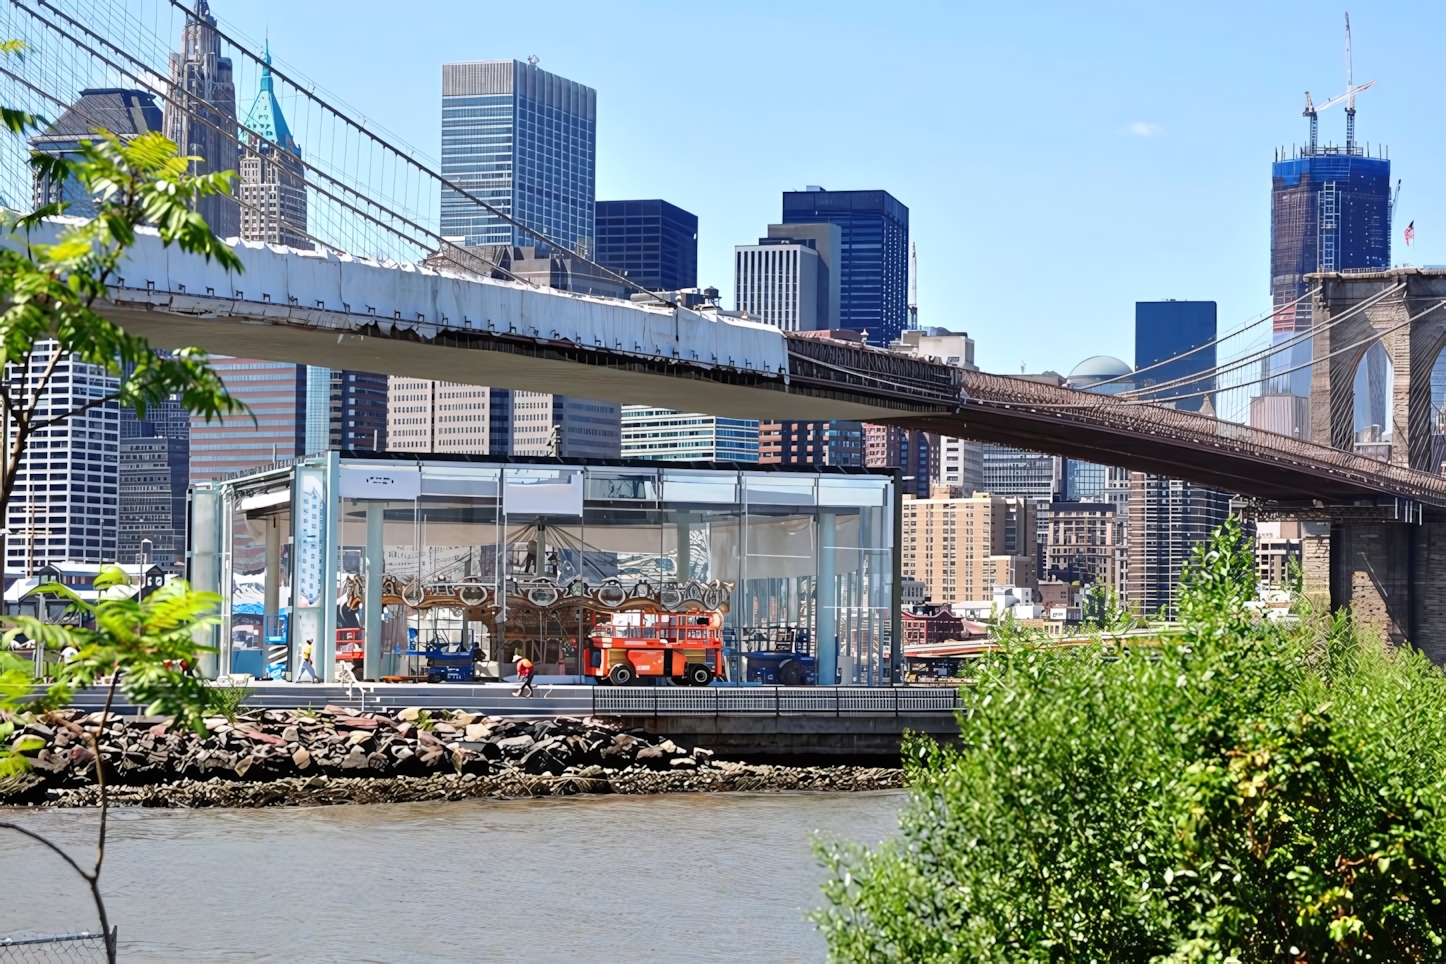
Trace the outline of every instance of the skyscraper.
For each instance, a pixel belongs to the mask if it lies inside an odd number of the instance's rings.
[[[760,238],[757,245],[735,246],[735,306],[750,318],[787,331],[814,331],[828,329],[827,271],[811,239]]]
[[[1127,543],[1127,571],[1124,597],[1129,606],[1141,615],[1152,617],[1163,611],[1168,618],[1175,618],[1181,571],[1197,545],[1205,540],[1229,516],[1229,495],[1190,483],[1139,472],[1131,472],[1128,502]]]
[[[766,464],[864,466],[864,444],[863,423],[839,420],[810,422],[790,421],[761,421],[759,425],[759,462]]]
[[[184,564],[189,463],[190,416],[176,395],[159,404],[148,408],[144,419],[137,417],[133,408],[121,408],[119,422],[119,492],[117,561],[128,564],[137,563],[145,553],[145,542],[149,540],[149,560],[165,568]]]
[[[541,456],[555,455],[566,458],[617,458],[621,456],[622,438],[621,408],[618,404],[544,393],[512,391],[512,455]]]
[[[499,407],[508,410],[502,413],[504,422],[510,422],[511,393],[480,386],[391,375],[387,380],[387,411],[386,448],[397,451],[487,454],[511,454],[507,446],[497,447],[494,442],[493,422]]]
[[[929,497],[932,485],[941,475],[940,463],[941,451],[940,436],[917,429],[908,429],[893,425],[864,423],[865,465],[869,467],[891,467],[900,469],[903,478],[901,491],[911,493],[917,498],[924,499]]]
[[[212,367],[220,375],[230,393],[251,407],[251,415],[235,415],[207,422],[197,416],[191,421],[190,476],[192,481],[216,480],[238,471],[308,454],[307,421],[308,366],[244,358],[213,356]],[[329,372],[325,379],[329,407]]]
[[[110,400],[33,435],[20,464],[11,500],[6,509],[6,576],[29,574],[48,562],[108,562],[116,560],[119,406]],[[69,361],[70,375],[57,377],[40,405],[65,411],[115,393],[120,381],[101,368]],[[6,365],[5,376],[8,385],[22,385],[47,367],[56,349],[55,342],[41,342],[29,359],[29,368],[14,364]]]
[[[196,0],[194,10],[182,31],[180,50],[169,55],[171,89],[184,110],[169,102],[164,107],[164,131],[179,147],[182,155],[199,158],[191,163],[191,173],[202,174],[238,169],[239,152],[235,136],[237,113],[231,58],[220,56],[220,42],[207,0]],[[196,209],[216,234],[223,238],[238,236],[240,228],[239,207],[234,197],[213,195],[198,200]]]
[[[240,162],[241,238],[309,249],[313,246],[308,236],[307,192],[301,164],[301,149],[292,135],[274,91],[268,43],[258,93],[243,121],[244,126],[260,136],[244,135]]]
[[[1147,389],[1155,385],[1164,386],[1158,391],[1145,396],[1152,401],[1166,402],[1173,400],[1176,408],[1199,412],[1207,396],[1215,390],[1217,307],[1214,301],[1136,302],[1134,385],[1138,388]],[[1100,386],[1104,391],[1113,386]]]
[[[925,499],[906,492],[902,496],[901,575],[925,584],[932,603],[946,603],[987,600],[996,585],[1037,586],[1038,555],[1032,534],[1037,528],[1034,504],[1028,499],[983,493],[965,495],[954,487],[936,486]]]
[[[126,143],[141,134],[162,130],[163,117],[151,92],[132,89],[82,89],[80,97],[65,110],[55,122],[27,140],[31,149],[60,157],[74,157],[82,141],[92,139],[98,130],[110,131]],[[92,218],[95,212],[91,198],[73,177],[60,185],[43,178],[36,178],[33,201],[36,207],[64,201],[68,203],[67,215]]]
[[[599,201],[595,204],[596,258],[598,263],[648,290],[675,290],[697,288],[697,251],[698,217],[662,199],[647,200]]]
[[[1309,397],[1311,342],[1301,335],[1311,327],[1312,304],[1305,297],[1308,289],[1305,274],[1391,267],[1391,216],[1390,161],[1384,148],[1373,158],[1355,138],[1355,95],[1371,84],[1352,88],[1349,25],[1346,21],[1347,84],[1346,103],[1346,133],[1344,146],[1317,143],[1317,112],[1307,93],[1308,141],[1304,146],[1277,151],[1272,168],[1272,197],[1270,281],[1273,306],[1273,343],[1282,347],[1268,362],[1266,374],[1275,376],[1259,395],[1283,394]],[[1273,417],[1273,425],[1256,425],[1281,432],[1280,416],[1296,414],[1297,406],[1277,404],[1257,407],[1261,418]],[[1282,433],[1308,439],[1308,424],[1292,425]],[[1308,407],[1299,406],[1301,419],[1308,418]]]
[[[655,460],[695,460],[757,462],[759,455],[759,422],[752,420],[734,419],[698,413],[685,413],[644,405],[625,405],[622,409],[622,457]]]
[[[388,377],[380,374],[343,370],[329,370],[329,448],[336,450],[367,450],[382,451],[387,449]]]
[[[467,194],[479,198],[523,224],[590,258],[595,254],[595,195],[596,91],[518,60],[445,63],[442,69],[442,176],[462,191],[444,186],[441,191],[441,235],[465,245],[535,245],[536,239],[476,204]]]
[[[868,330],[871,343],[887,345],[898,337],[908,324],[907,286],[908,282],[909,209],[885,191],[830,191],[811,186],[804,192],[784,192],[782,221],[786,224],[834,223],[841,228],[839,265],[839,327],[859,331]]]

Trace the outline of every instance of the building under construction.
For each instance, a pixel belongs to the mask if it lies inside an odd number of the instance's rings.
[[[1374,85],[1374,81],[1354,86],[1350,74],[1350,27],[1346,23],[1347,81],[1345,94],[1315,105],[1307,94],[1304,115],[1309,120],[1309,137],[1305,146],[1278,149],[1272,169],[1271,284],[1274,312],[1274,342],[1283,348],[1271,361],[1271,372],[1281,373],[1269,384],[1268,393],[1307,397],[1310,391],[1310,339],[1297,336],[1311,327],[1311,308],[1304,276],[1314,272],[1389,268],[1391,264],[1391,217],[1390,160],[1384,147],[1360,143],[1355,136],[1355,96]],[[1343,146],[1318,142],[1318,113],[1339,103],[1345,104],[1346,134]],[[1286,434],[1306,437],[1303,425]]]

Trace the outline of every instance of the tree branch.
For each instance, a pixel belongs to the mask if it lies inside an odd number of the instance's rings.
[[[116,964],[116,951],[114,938],[111,933],[104,904],[98,888],[98,881],[105,854],[108,810],[108,794],[104,772],[104,760],[99,748],[99,739],[109,721],[110,712],[121,668],[118,663],[113,668],[100,720],[95,734],[92,738],[92,749],[100,802],[100,819],[95,863],[93,872],[87,876],[100,918],[106,942],[108,964]]]
[[[40,834],[20,825],[7,821],[0,823],[0,829],[11,830],[31,839],[52,851],[74,870],[88,885],[97,911],[106,948],[108,964],[115,964],[117,955],[116,936],[110,927],[107,912],[98,885],[98,871],[94,874],[88,873],[64,850],[56,844]]]

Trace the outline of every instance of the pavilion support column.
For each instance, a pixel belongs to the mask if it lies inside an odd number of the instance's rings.
[[[385,503],[373,501],[366,505],[366,555],[365,564],[366,578],[363,603],[364,618],[363,679],[376,681],[381,675],[381,642],[383,618],[382,585],[384,565],[384,519]]]
[[[277,635],[279,631],[281,542],[280,516],[272,515],[265,518],[264,549],[264,567],[262,648],[264,662],[268,638]]]
[[[837,681],[838,649],[837,616],[838,612],[838,581],[836,577],[836,512],[820,512],[819,519],[817,581],[815,604],[816,612],[815,645],[819,685],[835,685]]]

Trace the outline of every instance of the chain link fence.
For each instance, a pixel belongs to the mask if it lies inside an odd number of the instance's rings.
[[[32,933],[16,933],[0,936],[0,964],[94,964],[105,964],[107,957],[105,936],[99,932],[83,931],[69,934],[51,935]],[[111,935],[114,942],[116,930],[112,929]]]

